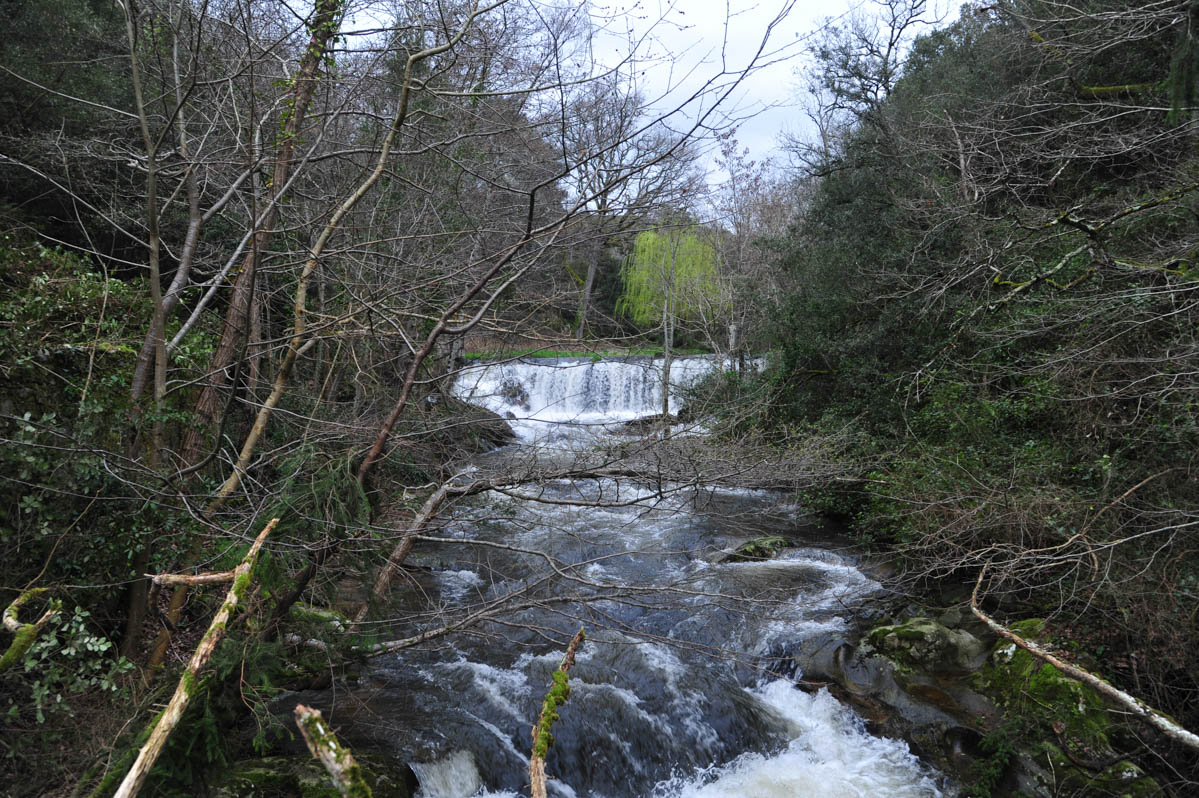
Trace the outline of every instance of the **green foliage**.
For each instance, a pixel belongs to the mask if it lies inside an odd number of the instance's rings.
[[[123,15],[119,8],[100,0],[41,0],[37,2],[18,2],[5,4],[6,35],[0,45],[0,63],[31,81],[71,97],[86,97],[96,102],[119,107],[127,106],[130,93],[124,70],[129,58],[119,59],[124,45]],[[104,117],[101,112],[62,96],[50,95],[25,82],[10,78],[0,87],[0,124],[9,132],[65,128],[67,134],[80,132]]]
[[[352,456],[349,452],[327,453],[312,445],[301,445],[281,460],[278,467],[282,481],[281,495],[262,516],[286,518],[286,531],[306,542],[317,542],[329,534],[343,535],[369,522],[370,505],[363,486],[356,480]]]
[[[153,533],[164,536],[163,518],[157,510],[134,498],[122,499],[127,486],[106,467],[102,453],[84,446],[111,445],[113,430],[108,424],[108,418],[99,404],[86,406],[74,419],[64,419],[52,412],[37,418],[26,412],[21,418],[0,421],[0,428],[13,443],[0,450],[0,467],[5,477],[0,483],[0,544],[25,551],[23,559],[6,561],[3,571],[10,583],[30,580],[45,563],[49,565],[44,576],[49,581],[85,584],[94,579],[113,586],[90,592],[88,602],[110,600],[126,580],[134,576],[133,564]],[[79,518],[87,517],[87,527],[78,530]],[[94,501],[97,496],[109,497],[105,504]]]
[[[113,643],[106,637],[95,632],[89,611],[77,606],[69,616],[55,616],[27,650],[23,658],[25,697],[20,700],[10,695],[7,713],[10,722],[21,716],[33,716],[38,724],[45,723],[50,714],[71,714],[70,698],[85,693],[92,698],[106,693],[114,695],[122,690],[120,677],[133,669],[133,664],[124,658],[114,656]]]
[[[1189,453],[1199,448],[1199,414],[1190,377],[1199,365],[1199,283],[1194,275],[1197,159],[1193,145],[1197,4],[1188,2],[1157,16],[1134,12],[1098,17],[1090,5],[1073,8],[1036,2],[1020,9],[970,8],[955,21],[914,40],[893,91],[880,101],[868,94],[873,73],[822,73],[831,122],[822,145],[796,149],[806,166],[806,205],[788,230],[786,256],[791,281],[776,314],[774,371],[746,380],[724,380],[728,407],[714,411],[740,434],[772,439],[846,429],[838,458],[858,469],[856,484],[838,478],[806,491],[808,506],[850,518],[861,541],[894,549],[908,570],[936,580],[973,579],[985,561],[994,594],[1009,604],[1068,617],[1080,656],[1102,650],[1105,674],[1195,723],[1199,652],[1194,634],[1195,540],[1190,528],[1199,494]],[[1100,706],[1053,670],[1016,657],[1009,711],[1030,721],[1020,733],[1052,740],[1057,719],[1071,745],[1106,745]],[[995,730],[974,794],[996,793],[1016,732]],[[845,40],[831,39],[816,55],[819,68],[849,64]],[[1084,781],[1072,788],[1089,795],[1108,790]],[[1061,751],[1043,750],[1045,761],[1070,763]],[[1174,127],[1162,117],[1171,91]]]
[[[51,249],[36,243],[24,245],[6,233],[0,245],[0,283],[5,289],[0,304],[0,361],[6,369],[29,367],[34,361],[93,348],[104,355],[127,354],[133,351],[128,336],[142,332],[141,324],[148,320],[148,308],[140,307],[141,295],[136,287],[97,273],[86,261],[59,248]]]
[[[988,732],[981,741],[980,748],[985,757],[976,763],[972,774],[973,778],[965,794],[969,798],[991,798],[1000,784],[1012,759],[1016,755],[1021,733],[1025,731],[1018,721],[1008,719]]]
[[[1193,115],[1193,109],[1197,96],[1197,81],[1199,74],[1199,3],[1191,2],[1187,7],[1188,23],[1180,28],[1178,42],[1171,63],[1169,79],[1170,99],[1170,109],[1167,119],[1172,124],[1181,124]]]
[[[703,313],[719,309],[721,298],[718,282],[718,255],[716,249],[697,227],[681,226],[642,232],[636,237],[633,251],[621,271],[624,289],[616,311],[644,327],[661,321],[664,313],[676,319],[690,321],[699,319]]]

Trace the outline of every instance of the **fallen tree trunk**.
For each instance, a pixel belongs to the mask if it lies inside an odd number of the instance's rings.
[[[1120,690],[1101,678],[1061,659],[1032,641],[1023,638],[988,616],[978,607],[978,595],[986,570],[985,566],[976,583],[971,599],[971,609],[974,615],[982,621],[996,634],[1028,652],[1035,657],[1053,666],[1066,675],[1090,687],[1113,701],[1132,715],[1152,725],[1171,739],[1194,749],[1199,749],[1199,736],[1183,727],[1165,715],[1134,696]]]
[[[243,599],[251,580],[251,573],[262,545],[280,519],[273,518],[255,540],[243,560],[233,571],[220,576],[232,578],[232,584],[221,607],[194,652],[167,707],[151,724],[152,730],[146,742],[140,750],[137,758],[116,792],[113,798],[132,798],[138,794],[172,732],[181,720],[197,687],[200,672],[206,665],[224,635],[227,624],[237,606]]]

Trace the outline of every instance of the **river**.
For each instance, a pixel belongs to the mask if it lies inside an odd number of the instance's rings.
[[[407,635],[482,611],[489,619],[427,646],[382,657],[354,690],[325,697],[334,721],[349,724],[411,763],[421,798],[511,797],[526,794],[531,727],[569,636],[582,624],[588,635],[570,675],[572,688],[547,758],[550,796],[608,798],[872,796],[938,796],[938,776],[913,756],[904,742],[871,736],[862,720],[824,691],[800,691],[788,653],[823,635],[850,628],[855,612],[882,590],[818,523],[779,493],[741,488],[670,484],[617,477],[552,481],[485,495],[456,506],[448,523],[417,546],[408,583],[396,586],[401,605],[393,621],[378,626],[380,637]],[[509,464],[524,456],[554,459],[622,439],[618,423],[661,411],[660,361],[643,358],[618,361],[540,360],[473,366],[457,380],[457,395],[509,417],[522,442],[501,454]],[[776,559],[735,562],[727,553],[748,538],[781,535],[791,544]],[[683,358],[671,370],[679,386],[696,380],[717,366],[710,358]]]

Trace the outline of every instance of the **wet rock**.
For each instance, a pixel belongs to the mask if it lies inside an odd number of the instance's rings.
[[[728,556],[727,561],[732,562],[760,561],[772,558],[792,544],[785,538],[780,536],[766,536],[752,539],[741,544]]]
[[[443,404],[443,411],[452,417],[453,425],[448,429],[457,430],[454,435],[460,439],[460,443],[466,443],[473,451],[485,451],[512,443],[516,440],[516,435],[507,421],[498,414],[486,409],[452,397],[445,397]]]
[[[1133,764],[1119,759],[1108,742],[1109,717],[1100,696],[1001,640],[991,645],[965,631],[919,615],[898,623],[875,628],[862,641],[838,632],[811,639],[795,650],[774,653],[773,672],[794,671],[805,689],[826,689],[855,708],[875,733],[905,739],[917,754],[981,795],[1046,797],[1054,795],[1143,796],[1158,794],[1157,785]],[[1034,638],[1040,628],[1039,622],[1018,624],[1021,633]],[[943,619],[966,626],[970,620],[960,615]]]
[[[523,384],[514,378],[509,377],[504,379],[498,391],[499,396],[508,404],[521,407],[526,412],[530,410],[530,397],[528,391]]]
[[[956,726],[946,730],[944,734],[944,741],[950,760],[957,772],[969,772],[980,759],[984,758],[985,753],[982,747],[983,736],[977,729],[966,726]]]
[[[943,613],[937,618],[937,622],[949,629],[956,629],[962,626],[963,621],[969,614],[963,607],[951,607]]]
[[[793,660],[810,687],[825,684],[839,697],[854,706],[876,732],[907,740],[914,752],[957,778],[980,795],[1045,797],[1057,795],[1129,796],[1133,798],[1161,794],[1159,786],[1134,763],[1121,759],[1111,742],[1116,723],[1099,694],[1002,639],[990,646],[964,629],[950,629],[944,621],[967,626],[971,620],[961,613],[932,620],[919,614],[900,623],[875,628],[858,644],[843,636],[831,635],[793,654]],[[1044,625],[1036,619],[1011,625],[1024,638],[1037,639]]]
[[[702,554],[705,561],[716,564],[742,562],[761,562],[777,556],[782,550],[795,546],[795,541],[784,537],[771,535],[744,540],[731,548],[713,549]]]
[[[621,425],[622,429],[631,432],[644,433],[658,431],[666,424],[673,426],[680,423],[677,416],[670,414],[665,415],[659,414],[655,414],[631,420]]]
[[[919,615],[896,625],[879,627],[871,631],[870,638],[873,645],[886,655],[931,673],[941,674],[964,673],[976,670],[988,659],[989,647],[985,643],[963,629],[950,629],[937,621]]]
[[[966,774],[972,761],[971,747],[962,743],[968,736],[972,741],[981,734],[973,728],[979,718],[994,715],[994,708],[960,679],[945,679],[918,672],[883,655],[866,640],[857,646],[845,635],[831,634],[821,639],[813,639],[792,657],[801,674],[801,686],[811,689],[826,687],[837,697],[854,707],[875,733],[907,740],[915,753],[951,773]]]

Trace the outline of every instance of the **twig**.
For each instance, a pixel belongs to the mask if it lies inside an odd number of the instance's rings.
[[[233,581],[237,575],[237,569],[229,571],[198,574],[144,574],[155,584],[160,586],[179,585],[192,585],[215,584]]]

